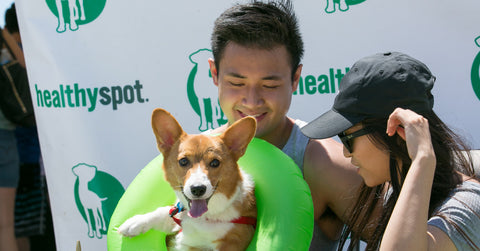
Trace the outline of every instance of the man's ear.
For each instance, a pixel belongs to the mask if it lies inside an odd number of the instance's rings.
[[[292,89],[292,93],[296,91],[298,87],[299,81],[300,79],[303,66],[304,65],[300,64],[295,71],[293,77]]]
[[[209,57],[208,61],[210,69],[210,71],[213,81],[216,86],[218,86],[218,72],[216,68],[214,59],[210,58]]]
[[[164,156],[171,150],[171,148],[185,133],[177,121],[170,113],[163,109],[157,107],[152,113],[152,128],[154,133],[157,140],[157,144],[158,148]]]

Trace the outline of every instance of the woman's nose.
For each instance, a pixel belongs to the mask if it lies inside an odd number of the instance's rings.
[[[348,158],[352,157],[352,155],[348,149],[343,145],[343,153],[346,158]]]

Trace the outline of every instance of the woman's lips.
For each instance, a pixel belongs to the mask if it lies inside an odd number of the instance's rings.
[[[360,168],[359,165],[353,162],[350,163],[355,167],[357,172],[359,172]]]

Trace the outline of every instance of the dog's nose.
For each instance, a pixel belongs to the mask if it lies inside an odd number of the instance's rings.
[[[197,186],[191,186],[191,192],[194,196],[199,197],[205,194],[206,190],[206,186],[204,185],[199,185]]]

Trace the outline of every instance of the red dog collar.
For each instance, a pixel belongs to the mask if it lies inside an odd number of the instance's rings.
[[[250,217],[242,216],[238,218],[231,221],[230,221],[231,223],[244,224],[251,225],[255,228],[256,228],[257,218],[253,217]]]

